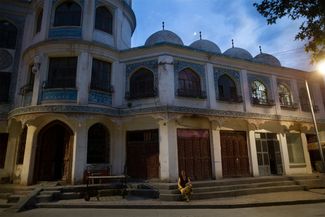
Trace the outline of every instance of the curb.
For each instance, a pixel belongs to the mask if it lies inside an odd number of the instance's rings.
[[[245,208],[260,207],[275,206],[296,205],[305,204],[324,203],[325,199],[319,199],[315,200],[303,200],[291,201],[271,202],[259,203],[237,204],[227,204],[203,205],[187,203],[183,205],[176,204],[178,205],[157,205],[145,204],[141,205],[137,204],[123,204],[119,205],[107,204],[60,204],[46,203],[42,203],[36,204],[37,208],[83,208],[88,209],[86,208],[107,209],[185,209],[183,208],[190,209],[226,209]]]

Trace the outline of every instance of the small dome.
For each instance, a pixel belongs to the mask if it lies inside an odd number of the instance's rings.
[[[178,35],[171,31],[167,30],[162,30],[153,34],[146,40],[145,45],[145,46],[149,46],[160,43],[170,43],[174,44],[183,45],[183,43],[181,39]]]
[[[194,42],[190,45],[189,46],[193,48],[209,52],[218,53],[220,54],[221,52],[220,48],[213,42],[208,40],[204,40],[200,39],[201,40],[198,40]]]
[[[233,48],[230,48],[223,53],[225,55],[231,57],[247,60],[249,60],[253,59],[252,55],[247,51],[244,49],[236,47],[231,47]]]
[[[254,61],[258,63],[266,64],[274,66],[281,66],[281,64],[279,60],[277,58],[272,55],[265,53],[262,53],[258,54],[258,55],[254,57]]]

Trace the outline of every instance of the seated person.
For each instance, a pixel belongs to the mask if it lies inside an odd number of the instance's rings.
[[[190,201],[190,197],[192,192],[192,185],[189,177],[187,177],[185,171],[183,170],[181,170],[181,174],[178,180],[178,188],[181,194],[186,200],[188,202]]]

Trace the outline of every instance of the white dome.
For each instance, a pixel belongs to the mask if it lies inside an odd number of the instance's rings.
[[[246,60],[250,60],[253,59],[252,55],[247,51],[244,49],[236,47],[231,47],[233,48],[230,48],[223,53],[225,55],[230,57],[242,59]]]
[[[281,66],[281,64],[279,60],[277,58],[272,55],[265,53],[262,53],[258,54],[258,55],[254,57],[254,61],[258,63],[266,64],[274,66]]]
[[[170,43],[174,44],[183,45],[183,43],[181,39],[178,35],[171,31],[167,30],[162,30],[153,34],[146,40],[145,45],[146,46],[150,46],[155,44],[164,43]]]
[[[217,53],[220,54],[221,52],[220,48],[213,42],[208,40],[204,40],[200,39],[201,40],[198,40],[194,42],[190,45],[189,46],[193,48],[209,52]]]

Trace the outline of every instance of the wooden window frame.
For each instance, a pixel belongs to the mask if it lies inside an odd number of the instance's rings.
[[[66,1],[65,1],[58,5],[55,9],[55,13],[53,25],[54,27],[67,26],[81,26],[82,9],[80,5],[74,1],[70,0]],[[71,7],[76,7],[74,8]]]
[[[90,164],[109,164],[110,162],[110,135],[108,129],[103,125],[98,123],[91,126],[88,131],[87,153],[87,163]]]
[[[49,63],[49,68],[48,79],[47,83],[46,88],[75,88],[76,84],[77,66],[78,61],[78,57],[53,57],[55,58],[50,58]]]
[[[95,29],[100,30],[109,34],[112,34],[113,30],[113,15],[109,9],[104,6],[101,6],[96,8],[95,23]]]

